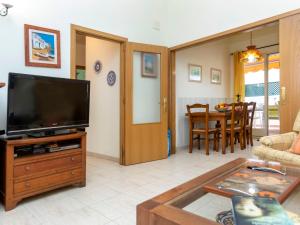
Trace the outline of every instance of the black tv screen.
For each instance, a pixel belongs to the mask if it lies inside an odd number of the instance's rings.
[[[7,125],[7,135],[32,133],[37,132],[54,130],[71,128],[86,127],[89,125],[89,104],[90,82],[88,81],[48,77],[23,74],[9,73],[8,90]]]

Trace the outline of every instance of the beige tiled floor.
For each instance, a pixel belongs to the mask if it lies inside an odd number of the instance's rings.
[[[212,153],[208,157],[202,152],[195,149],[192,154],[187,153],[187,150],[179,150],[177,154],[167,159],[148,163],[125,167],[113,162],[96,158],[88,157],[87,164],[87,186],[83,188],[72,187],[59,190],[28,199],[19,204],[17,208],[8,212],[4,212],[2,205],[0,205],[0,225],[105,225],[135,225],[136,211],[136,205],[148,199],[214,168],[239,157],[251,157],[251,150],[249,149],[243,151],[238,150],[233,154],[229,153],[225,155],[218,153]]]

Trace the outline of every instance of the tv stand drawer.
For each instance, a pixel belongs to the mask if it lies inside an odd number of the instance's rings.
[[[51,189],[51,187],[55,187],[57,185],[61,185],[61,184],[70,182],[75,181],[80,179],[82,175],[82,169],[75,169],[73,170],[67,171],[60,173],[54,174],[47,176],[45,176],[38,178],[30,180],[14,183],[14,194],[26,194],[32,192],[37,192],[48,188]]]
[[[39,161],[26,164],[27,163],[20,165],[16,165],[14,168],[14,178],[18,178],[34,176],[43,173],[54,173],[57,171],[61,170],[78,166],[80,166],[82,162],[82,157],[81,153],[77,154],[66,155],[66,156],[60,158],[56,158],[52,159]]]

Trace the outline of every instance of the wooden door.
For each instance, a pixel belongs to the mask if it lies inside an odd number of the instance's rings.
[[[166,158],[168,154],[167,139],[168,98],[168,81],[167,77],[168,63],[168,50],[164,47],[149,45],[134,43],[128,43],[126,50],[126,61],[125,92],[125,144],[123,164],[128,165],[162,159]]]
[[[300,99],[299,101],[300,93],[300,30],[300,14],[295,14],[297,15],[287,17],[280,20],[279,33],[280,31],[280,72],[281,93],[280,106],[280,129],[281,133],[290,132],[292,129],[294,121],[296,117],[297,113],[300,108]]]

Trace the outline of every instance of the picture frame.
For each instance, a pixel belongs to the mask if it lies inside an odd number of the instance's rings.
[[[211,75],[211,83],[214,84],[219,84],[219,86],[222,82],[222,71],[220,69],[212,68],[211,69],[210,73]]]
[[[143,77],[156,78],[158,76],[157,72],[157,54],[153,53],[142,53],[142,75]]]
[[[25,55],[25,66],[37,67],[58,68],[61,68],[61,62],[60,39],[60,31],[31,25],[25,24],[24,27],[24,33]]]
[[[189,81],[192,82],[202,82],[202,67],[203,66],[194,64],[190,64],[188,65],[189,69]]]

